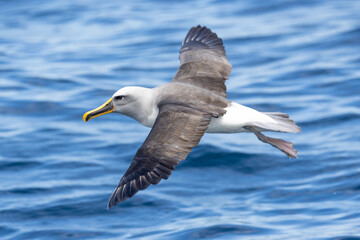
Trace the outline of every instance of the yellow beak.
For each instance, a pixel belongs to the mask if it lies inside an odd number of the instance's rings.
[[[109,100],[99,107],[90,111],[86,112],[83,116],[84,123],[91,119],[96,117],[101,116],[105,114],[113,112],[114,108],[113,102],[111,97]]]

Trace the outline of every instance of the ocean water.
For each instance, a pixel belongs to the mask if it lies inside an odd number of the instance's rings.
[[[70,1],[0,0],[0,239],[261,239],[360,239],[360,1],[298,0],[240,1],[176,1],[146,0],[124,1],[74,0]],[[302,129],[300,134],[269,133],[268,135],[292,141],[299,152],[299,159],[290,159],[278,150],[260,142],[251,134],[207,134],[186,160],[180,163],[169,179],[138,193],[132,198],[107,211],[106,206],[108,199],[150,130],[131,119],[117,114],[109,114],[84,123],[81,118],[85,112],[102,104],[119,88],[130,85],[153,87],[171,81],[179,65],[178,54],[181,42],[190,28],[198,24],[206,25],[223,38],[229,60],[234,67],[227,85],[229,99],[262,111],[279,111],[289,113]]]

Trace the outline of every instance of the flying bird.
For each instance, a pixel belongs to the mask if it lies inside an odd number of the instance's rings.
[[[152,128],[144,143],[138,150],[129,167],[112,194],[108,203],[108,209],[136,194],[140,190],[144,190],[151,184],[158,184],[161,179],[167,179],[180,161],[184,160],[193,148],[197,146],[204,133],[226,133],[253,132],[261,142],[267,143],[279,149],[290,157],[296,157],[297,152],[291,142],[265,136],[262,132],[267,131],[291,133],[299,132],[300,128],[291,120],[287,114],[279,112],[260,112],[227,99],[225,82],[230,74],[232,67],[226,56],[222,39],[206,27],[197,26],[190,29],[181,46],[180,53],[180,65],[172,81],[151,89],[142,87],[125,87],[117,91],[109,100],[99,107],[84,114],[82,119],[86,122],[91,119],[112,112],[124,114],[134,119],[143,125]]]

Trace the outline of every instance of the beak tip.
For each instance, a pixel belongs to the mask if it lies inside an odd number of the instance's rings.
[[[88,120],[88,115],[86,112],[83,116],[83,121],[86,123],[89,119]]]

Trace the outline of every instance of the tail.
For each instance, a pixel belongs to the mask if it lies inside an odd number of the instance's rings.
[[[270,131],[281,132],[292,133],[296,133],[301,131],[300,127],[296,125],[296,124],[293,120],[289,118],[289,115],[284,113],[278,112],[263,112],[263,114],[265,114],[269,117],[273,119],[275,122],[257,123],[254,124],[255,129],[262,132],[263,131]]]

